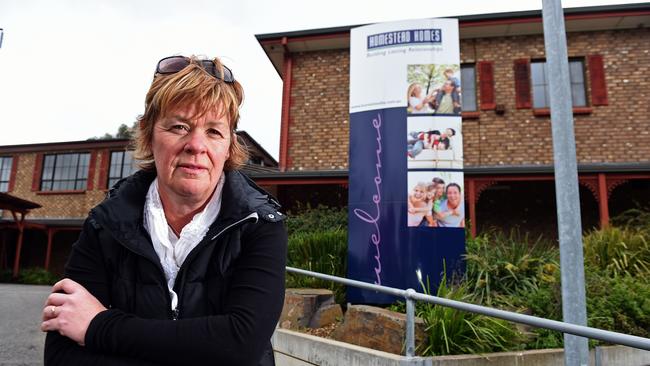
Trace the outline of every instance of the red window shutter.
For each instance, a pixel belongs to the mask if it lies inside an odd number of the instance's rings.
[[[608,98],[605,77],[603,55],[590,55],[588,58],[588,64],[591,87],[591,101],[593,106],[599,106],[608,105]]]
[[[8,192],[12,192],[15,186],[15,184],[17,168],[19,160],[19,155],[13,155],[12,160],[12,164],[9,181],[8,186]]]
[[[493,62],[489,61],[480,61],[478,64],[479,79],[480,91],[480,110],[491,110],[495,109],[496,105],[495,93],[494,86],[494,81]]]
[[[87,190],[89,191],[94,189],[94,181],[96,165],[97,155],[97,151],[92,151],[90,157],[90,159],[88,171],[87,186]]]
[[[532,104],[531,92],[530,69],[530,63],[529,59],[518,59],[514,61],[515,94],[516,100],[516,109],[531,108]]]
[[[101,151],[102,157],[99,173],[99,178],[97,186],[98,189],[107,189],[108,173],[110,156],[110,152],[107,148]]]
[[[35,158],[35,162],[34,167],[32,185],[32,191],[36,191],[40,190],[40,186],[42,170],[43,163],[44,157],[42,153],[38,153]]]

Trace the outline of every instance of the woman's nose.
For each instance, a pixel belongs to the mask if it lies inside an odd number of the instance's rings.
[[[206,136],[202,134],[198,131],[194,130],[187,135],[188,139],[184,147],[184,151],[190,154],[199,154],[204,152],[207,150],[206,145]]]

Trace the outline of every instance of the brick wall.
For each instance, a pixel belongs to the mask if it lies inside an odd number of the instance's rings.
[[[349,104],[349,51],[332,50],[300,53],[294,54],[289,131],[288,162],[288,170],[327,170],[348,168]]]
[[[568,35],[569,57],[585,57],[585,78],[588,102],[591,94],[586,56],[594,54],[603,54],[609,106],[593,106],[590,114],[574,116],[578,162],[583,163],[610,162],[650,162],[650,82],[646,76],[650,70],[650,29],[634,29],[632,30],[572,33]],[[478,119],[464,119],[463,124],[465,166],[552,164],[552,147],[550,117],[535,117],[531,109],[516,109],[513,64],[514,60],[520,58],[537,59],[545,57],[543,35],[461,40],[461,62],[494,61],[496,103],[504,105],[506,112],[501,117],[493,111],[482,111]],[[289,133],[288,170],[311,170],[348,169],[348,156],[349,49],[341,50],[295,53],[292,85]]]
[[[60,194],[43,193],[36,191],[32,191],[32,179],[33,179],[37,153],[25,153],[19,154],[18,164],[16,173],[15,184],[13,191],[8,193],[24,199],[38,203],[44,207],[30,211],[28,219],[45,218],[70,218],[81,219],[87,217],[89,210],[103,200],[106,194],[99,182],[100,167],[104,163],[104,159],[110,158],[106,151],[97,151],[96,166],[94,170],[93,176],[88,178],[93,180],[93,185],[94,189],[80,193]],[[11,217],[11,212],[4,210],[3,217]]]

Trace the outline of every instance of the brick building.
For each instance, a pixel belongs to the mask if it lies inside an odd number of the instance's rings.
[[[545,52],[541,11],[464,16],[459,17],[463,103],[463,126],[466,202],[473,233],[495,226],[505,228],[519,225],[531,231],[556,235],[556,224],[551,129],[544,61]],[[638,205],[648,205],[650,193],[650,82],[647,77],[650,67],[650,3],[640,4],[564,9],[569,56],[583,225],[584,230],[608,224],[610,216]],[[257,39],[283,80],[283,89],[279,172],[258,174],[254,177],[260,182],[277,185],[280,201],[291,207],[295,202],[303,202],[345,205],[347,200],[347,180],[349,128],[349,27],[344,27],[258,35]]]
[[[15,275],[19,267],[44,267],[56,273],[61,273],[71,246],[78,236],[83,222],[91,208],[103,200],[109,187],[120,179],[129,175],[137,169],[128,139],[113,139],[20,145],[0,146],[0,270],[12,269]],[[248,174],[277,170],[277,161],[244,131],[238,131],[238,137],[248,148],[250,156],[248,163],[243,170]]]

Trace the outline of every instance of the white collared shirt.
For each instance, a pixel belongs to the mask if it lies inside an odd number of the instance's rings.
[[[222,174],[215,190],[208,203],[202,211],[196,214],[188,224],[184,226],[178,238],[167,222],[158,189],[158,179],[156,178],[151,184],[148,191],[144,207],[144,226],[151,238],[156,253],[160,260],[166,279],[171,298],[171,306],[172,310],[176,309],[178,302],[178,297],[173,288],[178,271],[190,252],[198,245],[206,234],[210,226],[215,220],[220,210],[223,186],[226,177]]]

